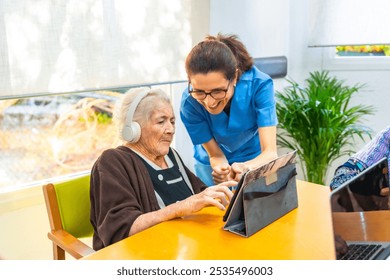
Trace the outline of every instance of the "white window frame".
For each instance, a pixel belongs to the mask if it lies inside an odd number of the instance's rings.
[[[322,64],[324,69],[331,70],[390,70],[390,56],[336,56],[336,47],[328,47],[322,49]]]

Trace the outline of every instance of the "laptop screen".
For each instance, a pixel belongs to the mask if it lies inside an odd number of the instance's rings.
[[[390,210],[389,182],[388,173],[388,160],[384,158],[379,161],[342,185],[331,193],[331,202],[332,212],[359,212],[363,211],[386,210]]]
[[[381,259],[386,258],[385,253],[378,253],[384,250],[389,254],[390,247],[384,249],[386,245],[380,245],[377,241],[385,241],[389,240],[390,236],[388,236],[389,230],[388,220],[390,216],[390,211],[385,211],[390,209],[389,181],[388,174],[388,160],[385,157],[331,192],[330,199],[332,214],[332,221],[334,234],[337,259],[347,259],[356,257],[360,260],[363,254],[360,246],[364,246],[364,253],[368,252],[373,255],[368,255],[363,258],[377,258]],[[346,249],[344,243],[348,244],[348,249]],[[376,248],[372,251],[368,251],[370,248]],[[355,253],[354,249],[360,250]]]

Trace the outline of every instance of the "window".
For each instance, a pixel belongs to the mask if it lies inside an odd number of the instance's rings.
[[[374,46],[368,47],[349,46],[344,48],[336,47],[332,47],[322,48],[322,61],[324,69],[333,70],[360,70],[364,71],[375,70],[390,70],[390,57],[388,54],[388,45],[384,45],[383,49],[383,53],[374,53]],[[351,53],[352,48],[360,51]]]
[[[102,92],[89,92],[74,94],[3,100],[0,101],[0,152],[0,191],[7,187],[15,188],[46,179],[89,170],[99,154],[104,150],[115,144],[115,131],[112,121],[112,111],[116,100],[120,93],[116,92],[100,91]]]
[[[112,115],[115,104],[121,94],[128,88],[120,90],[106,90],[66,94],[15,99],[0,100],[0,194],[33,186],[41,185],[45,182],[55,180],[59,177],[65,177],[74,175],[78,173],[89,172],[97,157],[106,149],[118,146],[120,142],[117,134],[117,130],[112,120]],[[178,102],[174,97],[179,97],[185,85],[184,80],[173,87],[177,83],[160,84],[151,86],[160,88],[170,95],[175,108]],[[182,130],[178,126],[177,130]]]
[[[193,12],[200,17],[207,13],[203,6],[192,7],[193,0],[150,1],[109,1],[105,0],[87,1],[64,0],[50,1],[6,0],[0,3],[0,99],[22,96],[40,95],[46,93],[60,93],[91,90],[140,84],[172,81],[185,79],[184,59],[192,45],[192,39],[207,33],[207,26],[193,30],[191,25]]]
[[[390,45],[354,45],[352,46],[337,46],[336,49],[336,55],[339,56],[390,56]]]

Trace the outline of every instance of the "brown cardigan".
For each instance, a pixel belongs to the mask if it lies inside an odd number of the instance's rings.
[[[154,211],[160,209],[149,174],[142,160],[130,149],[124,146],[120,146],[116,148],[104,151],[94,164],[91,171],[90,195],[91,203],[91,212],[90,219],[94,229],[93,244],[93,248],[97,250],[123,239],[127,237],[130,229],[136,218],[142,214]],[[187,168],[183,165],[192,186],[194,193],[198,193],[207,186]]]

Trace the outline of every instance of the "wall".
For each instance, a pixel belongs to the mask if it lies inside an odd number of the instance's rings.
[[[289,55],[289,37],[290,15],[289,10],[290,8],[289,1],[281,0],[268,1],[264,0],[255,1],[247,0],[238,1],[234,0],[210,0],[210,33],[213,34],[221,33],[226,34],[236,34],[245,45],[252,57],[263,57]],[[283,79],[277,79],[275,82],[275,89],[281,89],[285,84]],[[288,67],[290,67],[290,61],[288,61]]]
[[[211,0],[210,11],[210,33],[215,34],[219,32],[230,34],[237,34],[244,43],[253,57],[262,57],[284,55],[288,53],[288,42],[289,38],[288,34],[289,18],[289,4],[284,0],[277,0],[271,1],[261,0],[257,1],[247,0],[238,1],[234,0]]]
[[[7,259],[40,259],[47,260],[52,258],[52,248],[50,240],[47,237],[47,233],[50,229],[44,204],[41,203],[36,205],[28,207],[25,207],[0,215],[0,224],[7,226],[2,227],[2,231],[0,245],[0,253],[2,258]]]
[[[27,190],[0,194],[0,226],[1,230],[0,247],[0,256],[5,259],[52,259],[52,254],[51,243],[47,237],[47,233],[50,228],[41,188],[35,187]]]
[[[49,222],[45,205],[41,186],[37,186],[28,189],[0,194],[0,257],[5,259],[18,260],[27,260],[31,259],[38,260],[49,260],[53,258],[52,248],[52,244],[46,235],[50,229]],[[91,246],[92,246],[92,238],[86,238],[82,241]],[[73,259],[71,256],[67,255],[66,259]]]

